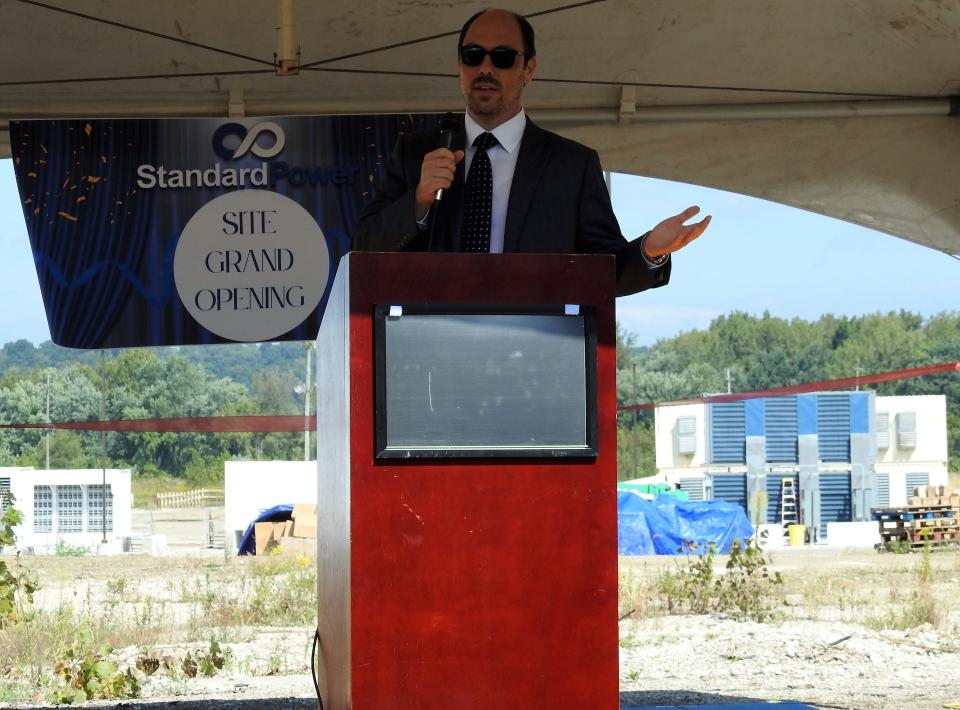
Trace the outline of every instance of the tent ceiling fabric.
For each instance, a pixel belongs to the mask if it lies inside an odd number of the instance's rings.
[[[754,195],[848,220],[938,249],[960,255],[960,125],[955,98],[960,93],[960,4],[954,0],[595,0],[571,5],[520,0],[512,8],[530,17],[537,32],[539,70],[524,99],[532,118],[599,149],[606,169],[683,181]],[[276,76],[272,65],[277,45],[278,5],[264,0],[0,0],[0,157],[10,157],[8,120],[25,118],[223,116],[240,111],[248,115],[445,111],[462,106],[455,78],[455,39],[462,22],[480,6],[473,2],[425,0],[399,4],[391,0],[356,0],[348,4],[296,0],[293,17],[303,68],[297,76]]]

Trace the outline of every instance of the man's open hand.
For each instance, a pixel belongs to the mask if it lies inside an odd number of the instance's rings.
[[[420,179],[415,191],[416,215],[417,220],[422,220],[425,216],[433,203],[437,191],[441,189],[445,190],[450,187],[454,179],[457,164],[464,158],[464,151],[460,150],[453,152],[444,148],[438,148],[426,154],[422,163]]]
[[[655,258],[672,253],[680,249],[701,235],[707,227],[711,220],[711,216],[690,225],[682,224],[699,213],[700,208],[696,206],[691,206],[679,214],[668,218],[659,223],[648,235],[643,243],[643,249],[648,258]]]

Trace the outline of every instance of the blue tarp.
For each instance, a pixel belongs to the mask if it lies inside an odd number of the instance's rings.
[[[291,519],[293,509],[293,505],[281,504],[261,512],[255,520],[250,523],[241,539],[238,550],[238,555],[254,555],[256,551],[255,534],[255,529],[254,524],[258,522],[274,522],[285,521]]]
[[[734,539],[745,540],[754,533],[742,507],[722,500],[698,501],[681,501],[667,495],[648,501],[632,491],[618,491],[618,555],[665,555],[688,554],[688,546],[684,543],[697,542],[695,553],[705,553],[712,541],[719,553],[729,553]]]

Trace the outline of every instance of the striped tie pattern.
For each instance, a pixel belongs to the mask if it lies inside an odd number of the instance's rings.
[[[461,250],[465,252],[489,252],[492,205],[492,167],[487,151],[499,143],[492,133],[482,133],[474,141],[475,154],[472,160],[465,185],[463,216],[461,234]]]

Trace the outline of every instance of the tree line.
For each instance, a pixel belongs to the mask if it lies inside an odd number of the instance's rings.
[[[0,423],[29,423],[234,415],[302,414],[307,351],[304,343],[132,349],[104,353],[66,350],[47,342],[37,346],[23,340],[6,344],[0,352]],[[59,430],[0,430],[0,465],[46,467],[48,451],[50,468],[119,467],[130,467],[140,474],[185,477],[199,484],[219,479],[225,459],[297,459],[303,456],[303,434],[266,433],[106,433]]]
[[[0,423],[40,423],[51,422],[229,415],[301,414],[304,410],[303,391],[307,352],[304,342],[131,349],[101,352],[67,350],[46,342],[37,346],[21,339],[0,348]],[[823,316],[815,322],[736,312],[716,318],[707,329],[688,331],[646,347],[637,347],[635,335],[617,328],[618,404],[681,399],[719,392],[754,390],[960,360],[960,312],[946,312],[927,319],[905,311],[854,317]],[[99,467],[105,460],[107,466],[130,467],[140,474],[162,474],[204,482],[220,477],[224,459],[296,459],[302,457],[303,434],[109,433],[4,429],[0,434],[0,465],[46,466],[48,445],[51,468]],[[955,373],[890,382],[874,386],[883,395],[942,394],[947,395],[950,468],[960,471],[960,375]],[[621,479],[655,473],[652,411],[619,416],[618,444]]]

